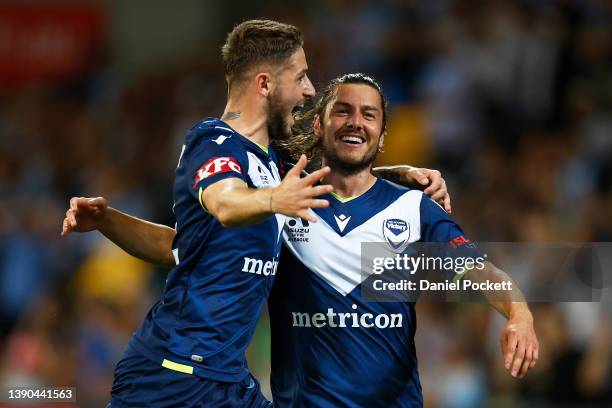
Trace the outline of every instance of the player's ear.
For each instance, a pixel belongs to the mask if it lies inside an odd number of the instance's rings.
[[[258,93],[266,98],[270,94],[273,84],[271,80],[271,76],[269,72],[260,72],[255,75],[256,88]]]
[[[384,140],[387,133],[385,130],[381,135],[378,144],[378,151],[380,152],[384,152]]]
[[[321,118],[319,114],[315,114],[313,120],[313,125],[312,123],[313,128],[313,132],[316,137],[319,138],[321,137]]]

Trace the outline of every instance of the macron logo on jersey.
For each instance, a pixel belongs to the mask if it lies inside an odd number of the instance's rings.
[[[226,140],[230,138],[231,138],[231,136],[227,137],[229,136],[220,135],[215,139],[211,140],[214,142],[219,145],[220,145]]]
[[[227,172],[232,171],[242,174],[242,170],[240,166],[236,160],[232,157],[215,157],[210,159],[203,165],[197,171],[194,176],[194,181],[193,188],[196,188],[197,184],[208,177]]]
[[[338,226],[340,230],[340,232],[343,232],[347,225],[350,220],[351,216],[347,216],[343,214],[342,213],[339,217],[335,215],[334,216],[335,219]]]

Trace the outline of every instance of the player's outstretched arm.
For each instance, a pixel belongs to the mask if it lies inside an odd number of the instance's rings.
[[[97,230],[125,251],[138,258],[153,263],[174,267],[175,263],[172,253],[172,244],[176,231],[172,228],[133,217],[108,206],[107,200],[102,197],[93,198],[75,197],[70,200],[70,207],[66,212],[61,235],[65,236],[72,232],[85,232]]]
[[[308,162],[303,154],[299,161],[286,175],[282,182],[277,186],[273,188],[255,189],[249,188],[245,182],[237,178],[228,178],[212,184],[202,192],[202,199],[206,208],[224,227],[237,227],[255,224],[277,212],[292,217],[300,217],[309,221],[316,222],[316,218],[307,211],[311,208],[323,208],[329,205],[329,201],[315,198],[328,193],[334,189],[329,185],[316,185],[321,179],[329,173],[330,169],[326,166],[301,179],[300,175]]]
[[[497,291],[493,292],[483,291],[490,304],[494,308],[506,318],[507,322],[500,336],[500,344],[505,367],[513,377],[523,378],[529,370],[534,367],[539,357],[539,343],[534,328],[533,317],[524,298],[522,293],[516,284],[506,273],[491,263],[487,261],[483,270],[474,269],[469,272],[469,280],[481,282],[489,281],[493,283],[512,282],[512,290],[504,292]]]
[[[451,213],[452,211],[450,196],[447,190],[446,182],[439,171],[425,168],[418,168],[407,165],[397,165],[395,166],[385,166],[373,168],[372,172],[375,176],[383,178],[405,186],[421,190],[442,206],[446,212]]]

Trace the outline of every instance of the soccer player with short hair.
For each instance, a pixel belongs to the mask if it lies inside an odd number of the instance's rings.
[[[222,119],[208,118],[193,126],[187,133],[176,171],[173,191],[176,234],[172,247],[176,265],[170,272],[162,298],[152,307],[138,331],[133,335],[116,369],[110,405],[114,407],[146,406],[150,407],[211,406],[258,407],[270,404],[261,393],[258,382],[249,374],[245,354],[275,276],[281,247],[280,237],[285,215],[311,218],[306,209],[327,206],[328,202],[315,198],[331,190],[331,186],[313,185],[329,171],[324,168],[304,178],[299,177],[307,161],[303,157],[281,182],[279,156],[269,146],[271,140],[290,136],[293,123],[293,109],[302,105],[315,91],[307,75],[308,68],[303,48],[303,35],[295,26],[267,20],[251,20],[238,25],[229,34],[222,51],[228,88],[228,100]]]

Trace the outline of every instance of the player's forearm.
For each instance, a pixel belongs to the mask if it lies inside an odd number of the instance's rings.
[[[489,302],[490,305],[507,319],[511,319],[520,316],[532,320],[531,313],[521,291],[513,280],[502,270],[498,268],[490,262],[486,261],[485,267],[481,270],[475,269],[469,272],[469,279],[473,281],[482,282],[488,281],[492,283],[511,283],[510,290],[500,291],[484,291],[482,292]]]
[[[175,262],[172,253],[172,244],[176,231],[173,229],[164,225],[152,223],[135,217],[130,216],[113,208],[109,207],[106,215],[99,229],[101,233],[118,246],[133,256],[148,262],[168,266],[174,266]]]
[[[259,223],[272,215],[271,206],[271,196],[273,189],[232,188],[225,190],[218,194],[211,204],[209,210],[212,215],[225,227],[243,227]]]
[[[533,317],[528,307],[528,304],[524,301],[519,302],[511,301],[503,301],[501,302],[491,302],[492,307],[493,307],[504,316],[509,320],[521,317],[528,320],[533,324]]]
[[[414,169],[414,167],[407,165],[396,165],[392,166],[381,166],[373,168],[371,172],[375,176],[396,183],[401,184],[404,172],[408,170]]]

